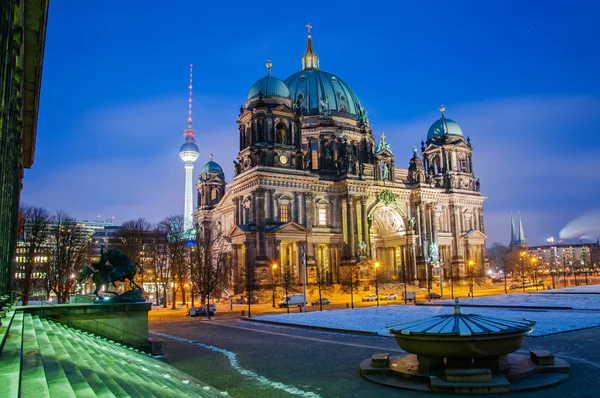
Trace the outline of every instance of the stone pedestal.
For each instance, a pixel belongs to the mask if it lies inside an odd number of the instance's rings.
[[[132,347],[147,350],[150,344],[148,340],[148,313],[151,308],[151,303],[117,303],[115,304],[71,304],[34,306],[22,307],[22,311],[58,322],[62,324],[93,333]]]

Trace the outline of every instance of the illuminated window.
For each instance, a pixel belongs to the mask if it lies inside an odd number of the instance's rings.
[[[287,204],[282,204],[280,207],[280,222],[289,222],[289,205]]]
[[[324,208],[319,208],[318,211],[318,224],[321,225],[325,225],[327,224],[326,215],[327,217],[326,209]]]

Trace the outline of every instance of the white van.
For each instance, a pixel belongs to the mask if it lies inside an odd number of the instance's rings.
[[[290,306],[301,306],[307,304],[304,300],[304,295],[302,294],[293,294],[295,295],[290,295],[286,297],[278,303],[278,304],[280,308],[284,308]]]

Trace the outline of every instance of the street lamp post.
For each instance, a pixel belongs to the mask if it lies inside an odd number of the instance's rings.
[[[473,264],[473,260],[469,260],[468,262],[469,268],[469,284],[470,296],[471,298],[474,297],[474,292],[473,290],[474,286]]]
[[[549,237],[547,240],[550,244],[550,249],[552,253],[552,262],[551,266],[552,268],[551,272],[552,278],[552,287],[553,291],[556,288],[555,283],[556,263],[557,262],[556,255],[556,249],[553,245],[554,241],[555,241],[553,237]],[[566,272],[564,275],[566,279]],[[564,268],[564,263],[563,266]]]
[[[272,307],[275,308],[275,293],[276,287],[275,272],[277,268],[277,264],[273,264],[272,267],[272,282],[273,286],[272,299]]]
[[[376,262],[375,265],[375,279],[376,295],[377,307],[379,307],[379,303],[378,284],[378,274],[379,262]]]
[[[525,265],[526,253],[524,250],[520,255],[521,259],[521,263],[522,279],[522,291],[525,292]]]
[[[537,279],[537,270],[536,265],[537,259],[535,256],[531,256],[530,259],[531,266],[533,270],[534,278],[534,282],[536,287],[536,291],[540,290],[539,289],[539,287]]]

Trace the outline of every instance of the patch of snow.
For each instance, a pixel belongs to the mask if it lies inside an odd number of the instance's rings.
[[[479,307],[462,307],[462,312],[507,319],[525,319],[537,322],[531,336],[539,336],[598,326],[600,326],[600,293],[600,285],[592,285],[575,288],[547,291],[536,293],[517,293],[506,295],[479,297],[461,299],[460,304],[494,305],[505,308]],[[383,336],[390,336],[385,325],[422,319],[438,315],[451,314],[454,308],[435,305],[425,305],[419,306],[399,304],[376,307],[366,307],[362,308],[259,316],[257,319],[302,325],[362,331],[375,332]],[[509,308],[511,306],[564,307],[571,307],[571,310],[545,309]],[[446,300],[441,303],[454,304],[453,300]],[[570,292],[592,294],[559,294]]]

